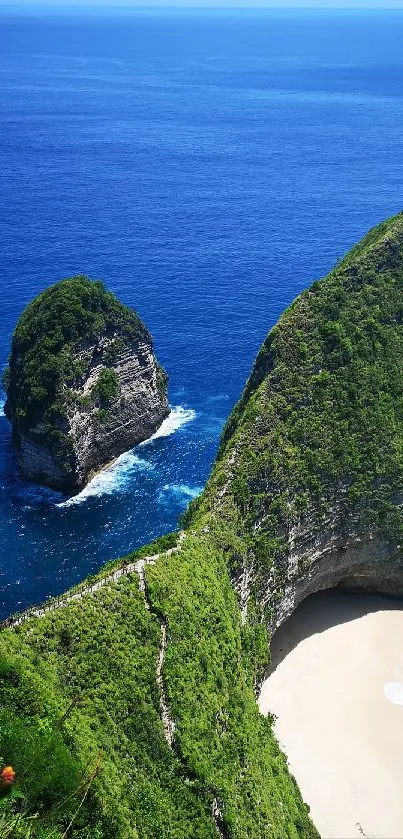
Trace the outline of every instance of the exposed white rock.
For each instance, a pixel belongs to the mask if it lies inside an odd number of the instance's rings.
[[[263,605],[272,607],[271,631],[274,631],[286,621],[299,604],[308,596],[322,590],[339,587],[344,589],[395,596],[403,596],[403,557],[397,542],[372,532],[365,522],[365,514],[359,511],[352,513],[348,511],[342,491],[329,507],[325,520],[319,523],[309,513],[295,526],[291,528],[288,537],[288,554],[286,560],[285,583],[283,592],[273,590],[273,579],[269,579],[266,594],[263,598]]]

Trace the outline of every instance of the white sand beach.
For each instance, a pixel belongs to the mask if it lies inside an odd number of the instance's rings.
[[[272,673],[263,685],[259,705],[262,713],[273,712],[277,717],[275,730],[306,802],[310,805],[312,818],[323,839],[354,839],[361,836],[377,839],[403,839],[403,603],[385,598],[345,594],[331,591],[318,594],[306,600],[274,637],[272,645]]]

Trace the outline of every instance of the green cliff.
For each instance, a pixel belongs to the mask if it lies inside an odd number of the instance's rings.
[[[188,510],[183,534],[172,534],[110,566],[56,602],[12,622],[2,631],[0,669],[0,754],[17,772],[16,790],[24,797],[3,799],[1,836],[91,839],[132,839],[139,837],[170,839],[298,839],[316,839],[317,834],[273,734],[270,721],[259,715],[255,698],[257,686],[269,666],[269,634],[288,616],[299,601],[313,591],[335,585],[403,594],[402,525],[403,454],[401,369],[403,357],[403,216],[397,216],[370,233],[327,278],[303,293],[287,311],[265,341],[241,399],[226,426],[217,460],[204,494]]]

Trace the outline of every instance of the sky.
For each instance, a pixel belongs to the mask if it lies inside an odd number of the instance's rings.
[[[342,8],[376,8],[381,9],[390,8],[403,9],[403,0],[147,0],[107,0],[68,0],[4,0],[0,0],[0,6],[33,6],[44,5],[58,7],[74,6],[79,7],[123,6],[128,7],[186,7],[190,8],[203,6],[212,8],[235,7],[249,8],[253,7],[268,8],[319,8],[323,9]]]

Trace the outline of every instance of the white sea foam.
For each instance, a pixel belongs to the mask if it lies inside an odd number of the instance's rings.
[[[56,505],[60,507],[66,507],[85,502],[88,498],[114,494],[117,491],[123,492],[128,490],[134,472],[151,470],[155,467],[148,461],[138,456],[135,451],[159,438],[171,435],[182,426],[195,418],[195,411],[179,406],[172,408],[171,412],[154,435],[134,449],[123,454],[110,465],[95,476],[80,493]]]
[[[172,408],[170,414],[163,422],[160,427],[151,438],[139,444],[140,446],[144,446],[148,445],[158,438],[170,436],[172,434],[184,425],[195,419],[196,415],[195,411],[191,409],[186,409],[182,406],[177,406]]]
[[[80,504],[92,497],[99,497],[105,495],[110,495],[118,491],[125,491],[129,483],[131,475],[136,471],[147,471],[153,469],[153,466],[147,461],[138,457],[133,451],[129,451],[120,456],[114,463],[97,474],[86,486],[80,493],[57,505],[59,507],[67,507],[76,504]]]
[[[0,417],[5,416],[4,409],[5,404],[5,400],[4,399],[0,399]]]

